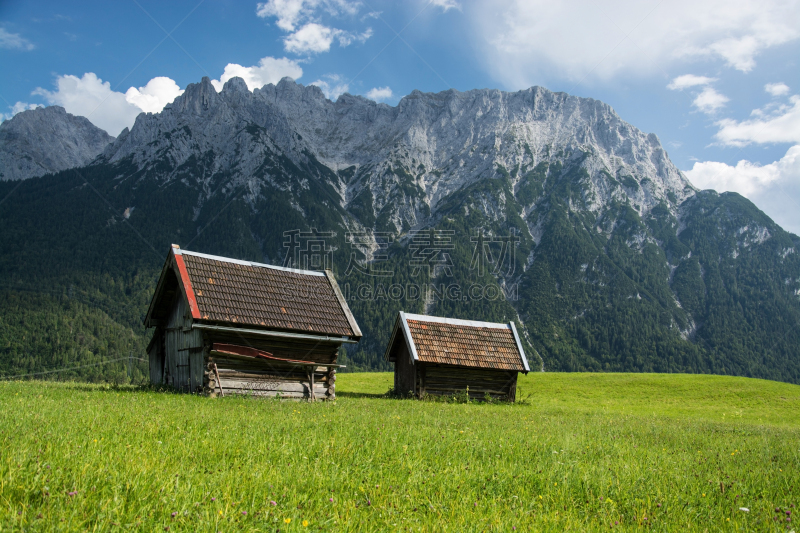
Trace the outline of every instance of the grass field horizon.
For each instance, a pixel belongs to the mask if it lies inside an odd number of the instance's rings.
[[[339,374],[336,402],[311,403],[232,397],[214,399],[124,387],[34,381],[0,382],[0,453],[0,531],[423,531],[706,530],[791,531],[800,497],[800,386],[749,378],[676,374],[583,374],[535,373],[520,377],[516,404],[460,404],[383,398],[393,380],[390,373]]]

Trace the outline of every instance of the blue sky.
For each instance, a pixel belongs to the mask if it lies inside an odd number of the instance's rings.
[[[31,106],[58,104],[116,135],[142,111],[158,111],[188,85],[206,76],[221,83],[238,74],[253,88],[288,75],[305,84],[318,84],[331,99],[346,91],[394,105],[413,89],[434,92],[450,89],[496,88],[512,91],[536,85],[604,101],[635,127],[658,135],[674,162],[698,187],[736,191],[748,197],[782,226],[800,235],[800,1],[738,0],[615,1],[611,2],[515,0],[476,2],[465,0],[411,0],[404,2],[333,0],[269,0],[262,2],[207,0],[200,2],[85,2],[69,7],[62,2],[5,2],[0,3],[0,56],[4,70],[0,82],[0,111],[5,119]]]

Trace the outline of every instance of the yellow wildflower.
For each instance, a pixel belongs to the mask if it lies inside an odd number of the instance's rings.
[[[307,527],[309,523],[308,520],[303,520],[302,525],[304,526],[302,527]]]
[[[289,524],[291,522],[291,518],[285,518],[284,521],[284,523]]]

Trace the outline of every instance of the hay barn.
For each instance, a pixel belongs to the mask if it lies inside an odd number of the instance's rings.
[[[331,272],[297,270],[181,250],[176,244],[171,247],[145,319],[145,327],[156,328],[148,348],[151,383],[166,385],[182,391],[209,395],[243,393],[299,399],[321,400],[334,398],[338,351],[342,344],[359,342],[361,332]]]
[[[444,318],[400,312],[394,326],[384,358],[394,364],[394,390],[401,394],[411,394],[417,397],[428,395],[452,395],[469,390],[470,399],[484,400],[487,396],[494,400],[515,401],[517,378],[519,372],[527,373],[530,369],[514,323],[505,324]]]

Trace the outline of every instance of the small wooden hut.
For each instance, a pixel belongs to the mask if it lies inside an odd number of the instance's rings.
[[[451,395],[468,390],[471,399],[484,400],[488,394],[492,399],[515,401],[518,373],[530,370],[518,333],[513,322],[505,324],[444,318],[399,312],[384,358],[395,365],[394,380],[394,390],[402,394],[411,394],[417,397],[424,395]]]
[[[147,328],[156,328],[148,348],[151,383],[171,386],[182,391],[209,395],[239,393],[317,400],[334,399],[338,349],[342,344],[359,342],[361,332],[331,272],[297,270],[181,250],[177,245],[172,244],[144,322]]]

